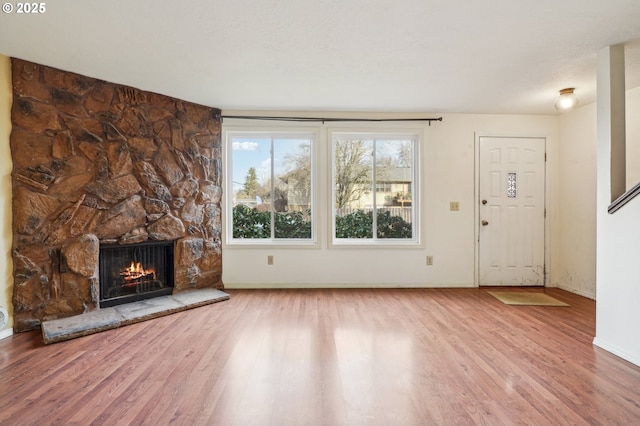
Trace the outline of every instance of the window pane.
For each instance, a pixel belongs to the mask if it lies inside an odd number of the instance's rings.
[[[280,137],[264,135],[232,135],[231,140],[233,214],[232,237],[236,239],[312,239],[311,204],[311,167],[312,140],[311,136],[299,137]]]
[[[274,143],[273,159],[274,163],[274,178],[273,182],[275,225],[275,238],[311,238],[311,141],[302,139],[276,139]]]
[[[412,238],[412,212],[411,191],[413,155],[412,140],[377,140],[375,147],[376,165],[375,169],[376,177],[376,185],[375,204],[377,213],[376,218],[376,234],[378,238]]]
[[[335,200],[336,238],[373,238],[373,200],[375,192],[373,186],[373,140],[354,138],[339,138],[334,141],[334,168]]]
[[[267,205],[271,190],[265,188],[265,184],[270,173],[270,161],[271,139],[251,136],[234,136],[231,145],[232,150],[233,192],[233,238],[257,238],[262,239],[271,237],[271,215]]]

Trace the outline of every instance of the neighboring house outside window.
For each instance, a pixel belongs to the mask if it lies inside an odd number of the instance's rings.
[[[231,127],[225,130],[226,156],[225,176],[226,242],[233,245],[288,246],[319,246],[318,229],[322,229],[329,234],[328,244],[332,246],[366,245],[373,246],[418,246],[420,242],[418,201],[421,129],[388,132],[383,129],[352,131],[348,129],[327,129],[325,133],[319,127],[277,128]],[[319,196],[328,203],[319,207],[316,202],[319,189],[323,191]],[[317,172],[327,178],[318,184],[315,177]],[[317,156],[318,144],[326,151]],[[326,222],[318,223],[318,217],[326,217]]]
[[[417,208],[418,204],[415,199],[417,193],[418,149],[418,135],[414,133],[398,134],[339,132],[331,132],[332,160],[333,244],[418,244]]]

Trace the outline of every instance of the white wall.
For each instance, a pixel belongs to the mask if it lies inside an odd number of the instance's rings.
[[[626,92],[626,183],[627,190],[640,182],[640,119],[637,118],[640,111],[640,87],[635,88]]]
[[[607,140],[598,140],[598,147],[597,247],[597,292],[596,333],[595,344],[640,366],[640,196],[636,198],[613,214],[607,214],[607,208],[611,201],[609,186],[609,177],[610,169],[608,159],[609,146]],[[640,112],[640,87],[627,92],[627,117],[637,117]],[[627,127],[627,142],[633,144],[640,135],[637,131]]]
[[[11,249],[12,243],[12,196],[11,173],[12,167],[10,146],[11,118],[10,112],[12,101],[11,63],[8,57],[0,55],[0,306],[8,310],[9,316],[9,322],[4,328],[0,326],[0,338],[6,337],[12,334],[13,317],[11,301],[12,297],[13,282]]]
[[[249,287],[354,286],[380,286],[471,287],[476,285],[475,198],[475,166],[476,160],[475,137],[476,132],[486,135],[546,136],[549,155],[548,174],[552,179],[557,172],[554,162],[558,137],[558,117],[552,116],[484,115],[444,114],[442,122],[424,126],[423,165],[421,186],[423,237],[423,248],[328,248],[328,171],[326,128],[337,126],[333,122],[321,126],[319,185],[320,221],[320,248],[309,249],[289,248],[250,248],[225,245],[223,251],[223,282],[227,288]],[[554,241],[553,220],[548,213],[547,252],[550,259],[558,246]],[[547,188],[547,199],[551,206],[556,191],[553,185]],[[440,114],[402,114],[403,117],[438,117]],[[449,211],[449,201],[459,201],[460,211]],[[237,125],[238,121],[224,119],[223,128]],[[434,256],[434,266],[425,266],[426,255]],[[267,265],[267,255],[274,255],[274,266]],[[259,113],[224,111],[226,115]],[[548,263],[548,272],[553,276],[554,261]],[[333,116],[352,117],[356,114],[333,114]],[[327,113],[313,113],[314,116],[331,116]],[[264,122],[250,122],[254,125],[264,125]],[[391,127],[400,127],[396,122]],[[362,123],[351,125],[362,127]]]
[[[596,145],[597,137],[595,104],[590,104],[560,116],[560,140],[558,148],[558,178],[548,184],[557,188],[557,204],[553,207],[557,214],[557,222],[555,240],[559,244],[556,251],[557,261],[557,268],[554,275],[554,286],[594,299],[596,295]]]

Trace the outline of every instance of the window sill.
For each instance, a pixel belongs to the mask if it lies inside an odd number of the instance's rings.
[[[277,242],[271,241],[257,242],[259,241],[241,241],[235,240],[224,243],[223,248],[228,249],[274,249],[317,249],[321,247],[318,241],[309,241],[299,242],[290,240]]]
[[[382,242],[362,241],[332,241],[330,244],[330,248],[341,249],[415,249],[420,249],[424,247],[419,241],[410,241],[405,242],[395,241]]]

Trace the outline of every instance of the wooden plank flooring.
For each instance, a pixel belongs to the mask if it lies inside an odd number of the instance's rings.
[[[640,424],[640,369],[592,345],[595,327],[595,302],[554,288],[545,292],[572,305],[568,307],[505,306],[482,289],[378,289],[364,290],[228,290],[232,300],[45,347],[38,332],[22,333],[0,341],[0,425],[168,425],[443,425],[476,424],[587,425]]]

